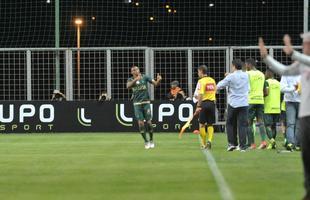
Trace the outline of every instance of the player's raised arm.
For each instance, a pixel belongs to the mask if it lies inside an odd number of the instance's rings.
[[[264,42],[262,38],[259,38],[259,44],[260,54],[267,66],[277,73],[281,75],[298,75],[299,73],[299,63],[297,62],[293,63],[292,65],[286,66],[282,64],[269,55],[268,54],[267,48],[265,46]]]
[[[285,36],[284,34],[283,41],[285,46],[284,46],[283,50],[286,54],[287,55],[291,56],[293,54],[294,50],[291,43],[291,39],[289,35],[287,33]]]
[[[306,64],[304,65],[310,67],[310,56],[308,56],[297,51],[293,51],[292,56],[291,55],[292,60],[299,61],[301,63]]]
[[[283,40],[285,47],[284,46],[283,51],[287,54],[285,55],[291,56],[292,60],[298,61],[306,65],[306,66],[310,66],[310,56],[303,54],[293,49],[293,47],[291,43],[291,39],[289,35],[286,34],[283,39]],[[306,41],[306,43],[310,42],[310,34],[308,33],[302,35],[303,40],[304,44]]]
[[[158,73],[156,79],[157,80],[152,80],[152,84],[155,86],[158,86],[159,85],[161,80],[162,80],[162,76]]]
[[[137,81],[141,79],[141,76],[138,76],[133,79],[131,80],[128,80],[126,85],[127,89],[131,89],[136,83]]]

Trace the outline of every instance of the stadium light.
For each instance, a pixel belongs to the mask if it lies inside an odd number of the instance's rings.
[[[139,6],[140,5],[138,1],[137,3],[136,1],[135,6]]]
[[[78,18],[76,19],[75,20],[75,24],[78,26],[82,25],[83,22],[82,19]]]
[[[81,32],[80,28],[81,30],[81,25],[83,24],[83,20],[79,18],[76,18],[75,21],[74,21],[77,28],[77,83],[78,95],[78,99],[80,99],[80,42]]]
[[[149,19],[150,21],[154,21],[154,17],[152,15]]]
[[[210,3],[209,6],[210,7],[214,7],[214,3]]]

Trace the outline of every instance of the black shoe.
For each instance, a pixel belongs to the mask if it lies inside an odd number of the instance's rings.
[[[289,151],[293,151],[295,147],[294,146],[292,143],[288,143],[290,144],[287,144],[286,149]]]
[[[228,145],[227,151],[234,151],[237,147],[232,145]]]
[[[301,151],[301,147],[299,146],[295,146],[294,150],[299,151]]]
[[[310,200],[310,193],[309,195],[307,194],[308,195],[304,196],[303,200]]]

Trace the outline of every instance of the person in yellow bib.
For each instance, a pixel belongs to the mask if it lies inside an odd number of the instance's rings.
[[[270,141],[270,143],[267,148],[268,149],[276,149],[276,141],[275,141],[277,133],[276,128],[277,124],[279,121],[281,110],[280,106],[281,104],[281,90],[280,83],[278,80],[274,79],[274,75],[272,71],[268,68],[265,73],[266,82],[267,84],[266,91],[266,95],[264,99],[265,104],[264,105],[264,121],[266,128],[267,135]]]
[[[202,141],[202,148],[207,149],[211,149],[211,145],[214,132],[214,128],[213,125],[215,122],[215,112],[216,90],[216,84],[215,80],[207,75],[207,71],[208,71],[207,67],[205,65],[201,65],[200,67],[199,65],[198,72],[199,80],[197,84],[198,94],[198,100],[196,108],[195,115],[199,113],[199,128],[200,134]],[[207,131],[207,133],[205,128],[205,127],[207,123]],[[207,138],[207,134],[208,132],[208,140]]]
[[[257,122],[257,124],[259,128],[259,131],[261,135],[261,144],[258,149],[264,149],[267,147],[266,136],[266,132],[263,119],[264,117],[264,95],[266,87],[264,74],[260,71],[256,69],[256,61],[250,58],[245,61],[248,75],[249,75],[250,90],[248,98],[249,102],[249,110],[248,117],[249,115],[248,137],[248,145],[250,149],[255,149],[256,147],[255,141],[254,138],[253,122],[256,116]]]

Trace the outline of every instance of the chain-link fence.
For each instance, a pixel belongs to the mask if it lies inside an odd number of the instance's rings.
[[[26,51],[0,51],[0,100],[27,100],[27,80],[26,76],[29,71],[27,68],[27,55]]]
[[[210,76],[218,82],[223,79],[225,72],[230,72],[230,64],[233,59],[238,58],[244,60],[251,57],[257,61],[257,68],[264,72],[267,66],[261,61],[258,48],[256,47],[227,47],[183,48],[156,48],[138,47],[128,48],[103,48],[59,49],[0,49],[0,100],[50,100],[54,89],[59,85],[58,89],[67,96],[67,100],[98,100],[100,94],[105,93],[114,100],[129,100],[131,96],[131,91],[126,88],[126,82],[131,75],[130,70],[133,65],[139,66],[141,72],[155,78],[158,73],[162,75],[163,79],[159,87],[155,88],[150,85],[149,90],[152,99],[157,100],[168,100],[167,95],[169,91],[171,82],[175,80],[179,82],[180,86],[185,92],[187,97],[192,97],[198,79],[197,70],[198,66],[204,64],[208,66]],[[226,91],[221,91],[217,96],[217,101],[218,121],[225,121],[224,115],[226,108]],[[283,52],[281,46],[270,46],[269,51],[276,59],[285,64],[289,64],[292,62]],[[60,64],[59,72],[56,70],[55,63],[57,55],[59,56]]]
[[[54,89],[55,89],[56,79],[56,73],[55,64],[57,51],[50,50],[48,51],[28,51],[28,54],[31,58],[30,62],[31,62],[30,69],[31,67],[31,100],[49,100]],[[60,86],[59,90],[63,92],[67,91],[65,90],[65,67],[61,67],[59,75]],[[61,66],[65,66],[65,55],[63,51],[59,51],[60,59]],[[16,66],[10,66],[14,68]]]

